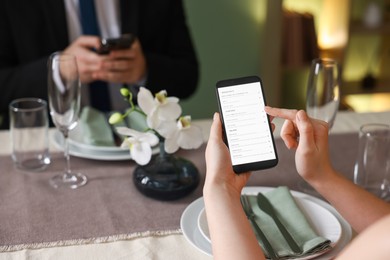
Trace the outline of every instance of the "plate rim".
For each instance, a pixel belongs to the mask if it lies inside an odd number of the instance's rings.
[[[80,149],[79,147],[75,146],[70,142],[69,145],[69,154],[76,157],[89,159],[109,161],[132,160],[132,158],[129,150],[118,147],[118,150],[112,151],[95,151],[87,149]],[[56,129],[53,134],[52,137],[53,142],[58,149],[63,150],[63,148],[61,144],[62,140],[58,140],[62,137],[60,132]],[[152,148],[152,154],[157,154],[159,151],[159,147]]]
[[[180,219],[180,226],[183,234],[185,238],[190,244],[203,253],[209,256],[212,256],[212,252],[211,245],[207,240],[206,241],[201,233],[200,235],[200,231],[197,227],[197,217],[196,218],[192,218],[194,223],[195,228],[191,231],[190,231],[186,228],[182,228],[185,227],[185,222],[189,219],[191,219],[192,214],[192,211],[195,211],[196,215],[196,217],[199,213],[202,208],[204,208],[204,202],[203,197],[199,197],[188,205],[183,212]],[[191,235],[196,235],[196,232],[199,232],[199,234],[204,241],[207,245],[207,250],[202,249],[198,247],[198,246],[193,239],[189,239]],[[189,216],[187,219],[187,214]]]

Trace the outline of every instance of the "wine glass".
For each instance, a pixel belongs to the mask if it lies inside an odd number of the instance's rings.
[[[51,117],[57,129],[63,134],[64,140],[64,155],[66,162],[66,167],[63,173],[55,176],[50,180],[50,184],[56,188],[64,187],[67,188],[75,189],[86,184],[87,180],[86,176],[80,173],[72,173],[70,166],[70,161],[68,139],[69,131],[73,129],[76,126],[79,119],[80,105],[80,94],[81,88],[76,59],[73,55],[62,53],[64,52],[55,52],[50,56],[48,64],[48,93]]]
[[[339,107],[340,99],[340,89],[341,75],[339,63],[332,59],[319,58],[313,60],[311,66],[307,86],[306,107],[306,111],[309,117],[325,121],[328,123],[329,131],[332,127]],[[318,196],[320,195],[309,185],[305,181],[300,181],[299,186],[303,191]]]
[[[327,122],[330,130],[332,127],[339,107],[340,99],[340,69],[337,61],[330,59],[323,59],[319,58],[312,61],[307,87],[306,108],[307,113],[310,117],[322,120]]]

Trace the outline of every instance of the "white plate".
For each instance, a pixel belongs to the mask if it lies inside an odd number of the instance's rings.
[[[318,259],[330,259],[336,256],[346,245],[352,239],[352,230],[350,226],[333,207],[324,201],[321,200],[310,195],[295,191],[291,191],[292,195],[299,201],[303,200],[307,207],[310,207],[310,211],[309,216],[313,223],[322,223],[323,221],[318,221],[326,215],[326,219],[330,220],[330,222],[325,224],[326,226],[319,227],[316,231],[321,235],[326,232],[326,238],[330,239],[334,245],[333,249],[317,258]],[[204,208],[203,198],[199,198],[189,205],[183,213],[181,219],[181,228],[186,239],[194,246],[206,254],[212,256],[211,243],[203,236],[207,236],[204,230],[202,235],[201,230],[198,226],[198,218]],[[242,192],[246,194],[256,194],[259,192],[266,192],[275,189],[270,187],[246,187]],[[320,211],[314,213],[310,212],[314,209]],[[335,219],[339,224],[335,224]],[[333,230],[328,230],[329,227]]]
[[[98,160],[105,160],[109,161],[124,160],[128,160],[132,159],[129,150],[118,147],[111,147],[114,149],[99,149],[102,147],[88,145],[91,147],[96,147],[94,148],[86,148],[80,145],[74,145],[74,142],[69,141],[69,153],[74,156],[78,157],[83,158]],[[53,139],[54,143],[59,149],[63,149],[63,138],[60,132],[55,131],[53,135]],[[152,154],[156,154],[160,151],[157,147],[152,150]]]

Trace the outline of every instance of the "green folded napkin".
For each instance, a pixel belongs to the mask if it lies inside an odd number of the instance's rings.
[[[145,116],[137,112],[132,112],[125,119],[128,126],[133,129],[138,131],[143,132],[147,129],[148,129]]]
[[[71,139],[78,142],[95,146],[115,146],[114,138],[112,132],[111,127],[108,122],[107,118],[104,113],[97,110],[91,107],[83,107],[78,125],[74,130],[70,132]]]
[[[270,202],[275,210],[277,215],[280,220],[303,251],[301,254],[297,254],[292,251],[287,242],[276,225],[273,219],[267,214],[261,210],[257,204],[257,200],[256,196],[249,195],[248,197],[255,215],[257,216],[256,221],[258,225],[265,235],[281,259],[286,258],[295,258],[315,254],[324,251],[328,251],[331,247],[330,245],[331,241],[318,235],[313,229],[302,211],[301,211],[287,187],[279,187],[263,194]],[[262,242],[258,239],[260,244],[264,248]]]
[[[75,141],[81,143],[96,146],[115,146],[115,142],[113,132],[117,126],[126,126],[139,131],[144,131],[148,128],[146,122],[145,116],[142,115],[136,112],[131,113],[126,117],[124,121],[111,126],[108,122],[109,115],[115,112],[115,111],[106,114],[91,107],[87,106],[83,108],[81,113],[80,118],[78,125],[74,130],[70,132],[70,138]]]

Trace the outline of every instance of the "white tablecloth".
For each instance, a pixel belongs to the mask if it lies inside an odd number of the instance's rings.
[[[48,248],[23,250],[12,252],[0,253],[0,259],[165,259],[188,259],[213,259],[204,254],[191,245],[182,234],[172,234],[164,236],[151,236],[122,241],[119,241],[107,243]],[[390,111],[378,113],[367,113],[361,114],[350,112],[340,112],[337,117],[333,128],[331,134],[338,133],[357,132],[362,124],[371,123],[381,123],[390,124]],[[0,131],[0,154],[10,154],[10,148],[9,135],[8,131]],[[197,120],[192,123],[200,126],[204,132],[204,139],[207,141],[211,120]],[[283,120],[275,119],[276,129],[275,136],[278,137]],[[52,151],[57,150],[55,146],[51,146]]]

